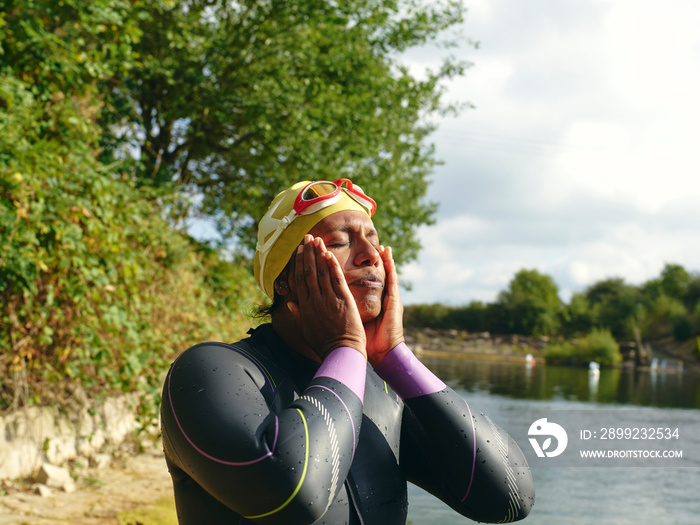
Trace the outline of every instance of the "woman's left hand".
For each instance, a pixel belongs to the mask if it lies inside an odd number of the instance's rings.
[[[403,324],[403,306],[401,302],[398,278],[396,268],[393,260],[391,248],[380,246],[379,250],[385,270],[386,278],[382,309],[377,318],[364,324],[367,343],[367,357],[372,366],[376,367],[391,349],[404,341]]]

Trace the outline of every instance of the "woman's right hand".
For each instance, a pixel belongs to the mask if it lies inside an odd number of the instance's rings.
[[[287,304],[308,346],[323,360],[333,350],[339,347],[351,347],[367,358],[365,330],[356,304],[337,259],[325,246],[322,239],[307,234],[302,244],[298,247],[294,260],[294,265],[289,277],[289,284],[296,297],[296,301],[289,300]]]

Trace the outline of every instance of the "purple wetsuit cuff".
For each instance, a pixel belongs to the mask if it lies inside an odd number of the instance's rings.
[[[316,373],[314,377],[328,377],[339,381],[349,387],[364,403],[364,395],[366,376],[367,363],[365,357],[359,352],[349,347],[340,347],[333,350],[325,359]]]
[[[376,373],[389,384],[402,399],[408,399],[437,392],[444,389],[446,385],[417,359],[405,343],[401,343],[388,353],[375,369]]]

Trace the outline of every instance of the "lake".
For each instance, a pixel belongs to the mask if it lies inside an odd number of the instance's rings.
[[[486,361],[451,360],[424,358],[423,362],[466,399],[472,408],[483,412],[512,435],[528,458],[536,486],[536,502],[530,515],[523,523],[528,525],[649,524],[698,525],[700,517],[700,376],[689,373],[660,373],[622,369],[601,369],[599,375],[591,375],[587,369]],[[416,487],[409,485],[409,522],[413,524],[449,525],[465,523],[465,519],[435,498]],[[560,456],[539,458],[528,440],[530,424],[541,418],[560,423],[568,432],[568,448]],[[621,459],[583,460],[576,448],[620,449]],[[630,448],[681,452],[682,459],[633,459]],[[650,440],[654,432],[659,439]]]

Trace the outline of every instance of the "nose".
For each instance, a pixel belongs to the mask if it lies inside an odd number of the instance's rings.
[[[381,258],[377,247],[366,239],[363,239],[356,243],[357,249],[354,259],[355,265],[359,267],[366,266],[379,266]]]

